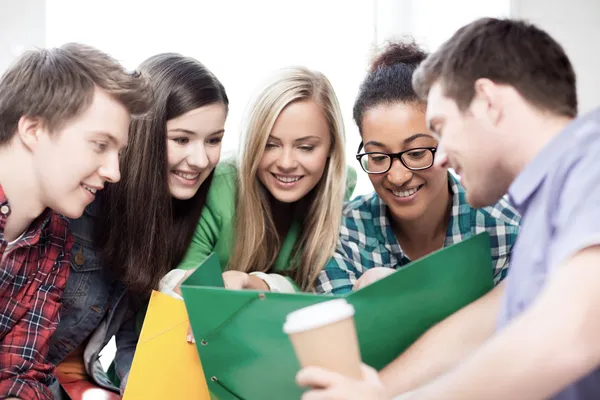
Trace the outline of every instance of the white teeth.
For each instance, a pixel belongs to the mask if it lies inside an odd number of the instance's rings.
[[[408,197],[417,192],[418,190],[418,188],[414,188],[406,191],[392,191],[394,195],[394,196],[402,198]]]
[[[174,171],[174,175],[175,174],[185,179],[189,180],[193,180],[199,177],[199,173],[193,174],[189,173],[185,173],[178,171]]]
[[[82,185],[84,188],[85,189],[92,193],[92,194],[96,194],[97,190],[96,188],[92,188],[85,185]]]
[[[277,175],[275,175],[276,179],[284,183],[290,183],[297,182],[302,177],[289,177]]]

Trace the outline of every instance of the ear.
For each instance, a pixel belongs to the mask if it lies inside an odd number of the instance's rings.
[[[44,125],[43,121],[39,118],[26,116],[21,116],[18,122],[17,129],[17,134],[22,143],[30,150],[34,150],[37,146],[40,137],[44,131]]]
[[[480,116],[484,116],[489,120],[492,125],[497,125],[502,116],[501,88],[496,83],[489,79],[485,78],[480,78],[474,83],[475,97],[472,104],[474,107],[473,112]]]

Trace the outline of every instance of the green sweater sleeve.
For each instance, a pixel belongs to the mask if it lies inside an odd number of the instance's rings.
[[[206,259],[212,252],[216,253],[223,269],[228,265],[230,244],[233,231],[235,205],[237,170],[233,162],[223,162],[216,167],[214,175],[199,222],[187,252],[184,258],[177,268],[182,269],[191,269],[196,267]]]

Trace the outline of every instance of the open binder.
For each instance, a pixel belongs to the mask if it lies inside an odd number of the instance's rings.
[[[400,269],[395,273],[358,291],[341,296],[332,296],[300,293],[289,294],[253,291],[233,291],[224,289],[218,281],[222,271],[216,256],[212,255],[182,284],[182,292],[212,399],[229,400],[299,399],[303,391],[295,383],[295,376],[300,367],[289,339],[282,330],[286,315],[297,309],[334,298],[343,297],[356,308],[355,319],[363,362],[379,369],[388,364],[430,327],[489,291],[494,286],[488,233],[483,233],[431,254]]]

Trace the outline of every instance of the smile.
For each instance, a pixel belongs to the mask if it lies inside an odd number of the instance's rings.
[[[423,185],[420,185],[420,186],[403,191],[400,191],[390,190],[394,196],[398,197],[399,198],[405,198],[409,197],[413,195],[422,188]]]
[[[304,176],[288,176],[282,175],[272,174],[278,181],[288,184],[297,182]]]
[[[201,173],[191,173],[179,171],[172,171],[172,173],[184,179],[189,180],[194,180],[198,178],[200,174]]]
[[[81,184],[82,187],[94,195],[96,194],[99,189],[97,188],[92,187],[84,184]]]

